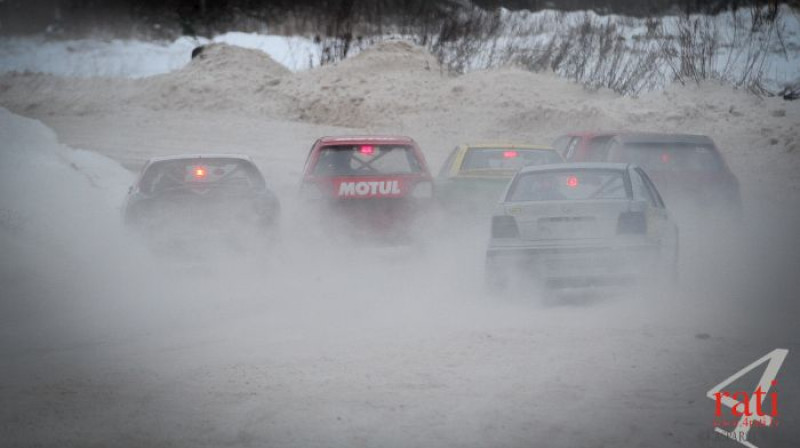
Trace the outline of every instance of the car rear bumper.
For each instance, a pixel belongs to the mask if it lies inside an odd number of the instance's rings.
[[[561,245],[508,247],[490,247],[486,254],[486,262],[487,276],[494,282],[505,282],[515,279],[524,279],[533,280],[545,286],[558,288],[569,287],[585,287],[620,286],[634,283],[653,273],[660,256],[659,246],[647,244],[613,246],[615,245],[593,246]]]
[[[410,198],[350,199],[331,200],[325,199],[311,200],[306,203],[307,218],[315,223],[315,227],[322,235],[329,234],[338,237],[342,236],[351,238],[357,241],[367,241],[374,243],[402,244],[413,240],[425,230],[420,225],[428,215],[432,204],[432,199]]]

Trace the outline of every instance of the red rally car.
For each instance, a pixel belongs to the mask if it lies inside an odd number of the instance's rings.
[[[305,164],[301,193],[304,198],[320,203],[323,209],[330,212],[356,233],[377,232],[387,235],[406,235],[411,225],[429,205],[433,197],[433,181],[423,154],[413,139],[401,136],[341,136],[343,137],[322,137],[313,144]]]

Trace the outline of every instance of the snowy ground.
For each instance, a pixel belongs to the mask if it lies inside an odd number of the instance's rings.
[[[800,441],[800,336],[796,325],[800,184],[797,142],[800,106],[775,99],[759,99],[719,86],[678,88],[632,100],[603,91],[591,93],[554,77],[513,70],[487,71],[454,78],[444,76],[432,58],[416,47],[389,43],[336,66],[293,74],[259,54],[220,46],[180,71],[146,79],[72,79],[40,75],[5,75],[0,80],[0,145],[0,360],[0,434],[8,446],[590,446],[737,446],[712,433],[714,402],[704,397],[707,390],[775,347],[791,350],[779,377],[782,425],[752,433],[758,447],[793,447]],[[499,301],[482,294],[481,265],[486,236],[477,228],[427,235],[423,248],[396,251],[349,247],[312,238],[293,199],[306,150],[320,135],[359,132],[400,132],[417,138],[435,170],[451,148],[462,141],[500,138],[544,143],[567,129],[603,127],[710,133],[717,140],[742,183],[746,209],[745,228],[740,232],[684,226],[681,263],[682,291],[665,300],[650,292],[570,301],[560,306],[542,306],[536,297]],[[283,239],[271,252],[246,255],[222,253],[216,259],[188,263],[154,257],[119,227],[119,204],[133,176],[132,171],[150,156],[201,151],[249,153],[254,157],[286,206]]]

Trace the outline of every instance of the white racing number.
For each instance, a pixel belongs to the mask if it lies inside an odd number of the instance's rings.
[[[716,402],[715,414],[719,418],[722,414],[722,404],[730,409],[734,416],[741,417],[733,431],[726,431],[719,427],[715,427],[715,431],[740,443],[748,448],[758,448],[747,440],[747,434],[754,424],[766,426],[770,426],[777,415],[777,393],[769,394],[770,387],[777,384],[776,379],[778,372],[788,353],[788,349],[776,349],[747,366],[717,385],[707,392],[707,397]],[[722,390],[727,386],[765,362],[768,363],[754,392],[750,394],[743,391],[731,392]],[[763,406],[769,397],[771,401],[767,407]]]

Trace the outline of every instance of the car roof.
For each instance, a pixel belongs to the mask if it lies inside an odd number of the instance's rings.
[[[520,169],[519,173],[539,172],[550,171],[573,170],[585,170],[589,169],[606,170],[614,170],[623,171],[632,168],[633,164],[623,163],[585,162],[587,163],[564,163],[540,165],[532,165],[526,166]]]
[[[178,160],[207,159],[232,159],[253,162],[252,158],[249,156],[244,154],[208,153],[197,153],[195,154],[182,154],[156,157],[150,158],[147,162],[147,164],[158,162]]]
[[[350,136],[329,136],[321,137],[318,141],[321,145],[340,144],[380,143],[387,144],[415,144],[415,141],[411,138],[406,136],[392,135],[352,135]]]
[[[466,148],[487,149],[497,149],[501,148],[527,150],[538,150],[555,151],[555,149],[548,145],[531,144],[523,143],[495,142],[480,142],[478,143],[468,143],[461,145]]]
[[[594,131],[581,131],[567,132],[561,136],[578,137],[585,137],[587,138],[603,136],[612,136],[623,135],[628,133],[628,131],[608,130],[598,130]]]
[[[630,133],[628,134],[620,135],[618,138],[625,143],[643,143],[647,142],[656,143],[686,143],[709,144],[713,144],[713,140],[709,137],[705,135],[687,134],[648,133]]]

